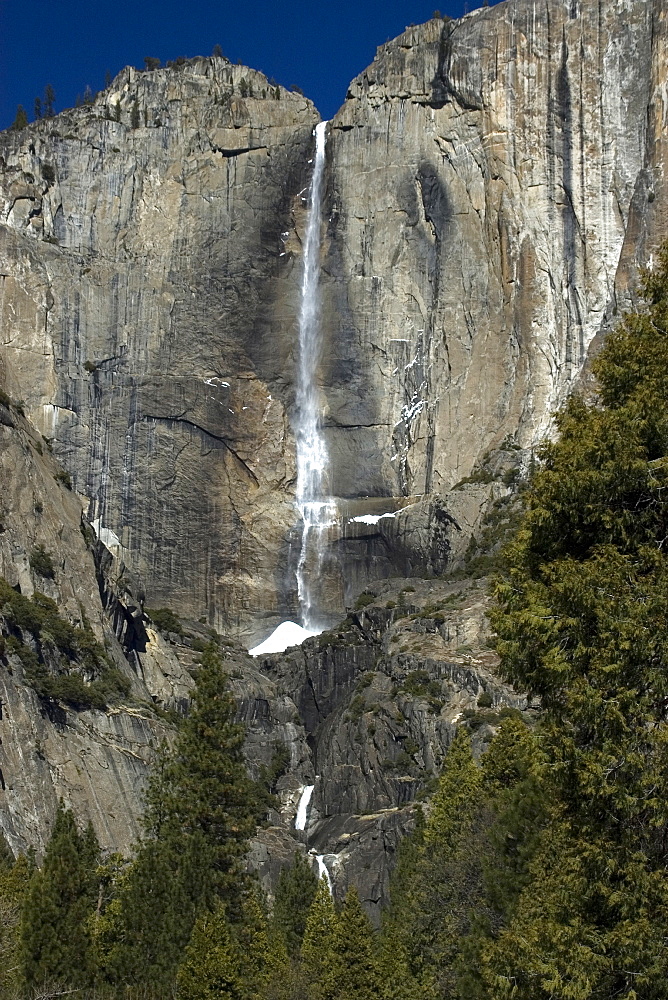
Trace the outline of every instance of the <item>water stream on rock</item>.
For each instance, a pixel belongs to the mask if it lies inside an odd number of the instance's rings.
[[[321,353],[321,318],[319,286],[320,266],[320,234],[322,218],[322,192],[324,172],[327,122],[320,122],[315,129],[316,145],[304,246],[298,345],[299,357],[296,393],[296,417],[295,422],[297,481],[296,500],[302,522],[301,549],[296,573],[302,625],[309,632],[319,631],[320,625],[317,615],[318,586],[322,572],[324,536],[328,526],[335,520],[336,507],[327,489],[328,456],[321,425],[321,404],[317,374]]]
[[[295,823],[295,830],[306,831],[308,815],[308,810],[310,802],[314,789],[314,785],[308,785],[303,788],[298,805]]]

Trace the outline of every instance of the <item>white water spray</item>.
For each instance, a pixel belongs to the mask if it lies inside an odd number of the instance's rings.
[[[299,802],[295,822],[295,830],[305,831],[307,823],[309,805],[314,789],[314,785],[308,785],[303,788]]]
[[[322,183],[324,172],[327,122],[320,122],[315,129],[316,147],[310,191],[310,199],[304,245],[300,311],[299,316],[299,360],[296,393],[296,447],[297,481],[296,500],[302,520],[302,541],[296,576],[303,627],[310,631],[319,628],[314,617],[318,582],[321,575],[323,533],[335,518],[335,505],[327,494],[326,474],[328,457],[321,426],[321,409],[317,375],[321,350],[320,298],[319,292]]]
[[[315,855],[318,867],[318,874],[320,879],[325,875],[330,893],[333,894],[333,886],[331,876],[328,868],[325,862],[325,855]]]

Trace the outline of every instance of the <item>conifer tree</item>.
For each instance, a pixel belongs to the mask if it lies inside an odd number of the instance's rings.
[[[600,398],[595,406],[573,397],[558,417],[559,439],[546,446],[526,498],[526,516],[508,555],[508,577],[497,585],[498,608],[493,617],[505,677],[541,699],[545,712],[541,735],[546,758],[545,787],[552,814],[531,863],[529,880],[519,896],[514,917],[482,953],[482,977],[491,996],[510,996],[521,998],[662,997],[668,965],[663,942],[668,934],[668,805],[668,778],[665,725],[668,696],[668,568],[665,552],[668,522],[665,493],[668,483],[668,246],[662,247],[655,270],[642,277],[646,309],[627,316],[594,363]]]
[[[233,938],[222,904],[218,904],[212,912],[206,910],[196,922],[177,976],[178,995],[181,1000],[249,1000],[243,983],[241,969],[242,963],[239,949]]]
[[[247,882],[242,863],[246,845],[255,828],[255,794],[243,760],[244,728],[233,720],[237,709],[227,689],[221,658],[213,644],[204,652],[196,680],[191,710],[178,735],[173,751],[162,750],[148,786],[144,838],[123,882],[101,946],[107,955],[107,974],[112,980],[150,983],[169,990],[197,917],[205,910],[213,911],[221,901],[225,904],[227,918],[234,923],[241,919],[241,902]]]
[[[275,892],[273,912],[273,924],[284,937],[289,954],[294,957],[299,953],[305,929],[309,909],[315,897],[318,887],[318,880],[307,860],[299,851],[295,851],[292,865],[282,867]]]
[[[97,898],[96,869],[100,850],[90,825],[84,835],[79,834],[72,813],[61,804],[58,808],[52,833],[46,849],[42,868],[34,872],[26,893],[20,928],[20,954],[23,977],[27,987],[62,986],[81,986],[89,983],[93,976],[89,924]]]
[[[19,929],[21,914],[25,897],[34,869],[34,861],[29,857],[22,855],[14,861],[13,855],[6,846],[4,838],[0,836],[0,997],[18,995],[21,984],[21,978],[19,974]]]
[[[329,949],[331,958],[329,968],[323,978],[323,995],[329,1000],[373,1000],[380,997],[378,977],[379,973],[373,931],[369,920],[362,908],[356,888],[350,887],[339,914],[335,921]]]
[[[140,124],[140,113],[138,100],[139,99],[135,98],[131,110],[131,128],[135,129],[139,128]]]
[[[324,996],[324,986],[332,961],[331,950],[337,922],[337,917],[327,879],[324,874],[320,880],[316,894],[307,916],[301,954],[304,975],[309,988],[309,998],[319,998]]]
[[[27,127],[28,123],[27,115],[23,106],[18,104],[14,121],[10,127],[11,129],[16,131]]]
[[[43,117],[50,118],[55,116],[55,92],[51,84],[47,84],[44,91],[43,110]]]

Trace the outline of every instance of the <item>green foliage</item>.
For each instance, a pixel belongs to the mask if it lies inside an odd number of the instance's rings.
[[[20,103],[17,107],[15,118],[10,128],[16,131],[23,129],[28,126],[28,120],[26,112],[23,106]]]
[[[330,947],[333,940],[337,923],[337,917],[327,880],[324,874],[319,882],[316,894],[307,915],[301,953],[305,978],[310,988],[309,997],[318,1000],[326,994],[321,992],[331,967]]]
[[[51,554],[45,548],[43,544],[39,544],[33,547],[29,556],[29,563],[32,570],[44,578],[53,580],[55,577],[55,568]]]
[[[276,888],[272,918],[274,927],[285,939],[288,952],[292,957],[298,955],[304,936],[308,912],[313,902],[318,889],[318,880],[313,872],[309,863],[300,852],[295,851],[292,865],[282,867]]]
[[[493,704],[493,697],[489,691],[485,691],[477,698],[477,704],[478,708],[491,708]]]
[[[22,855],[15,861],[2,836],[0,843],[2,854],[0,861],[0,996],[6,997],[17,995],[20,989],[21,979],[19,972],[19,943],[18,936],[22,909],[27,889],[34,870],[34,865],[31,859]]]
[[[361,610],[374,603],[376,599],[376,595],[368,591],[363,591],[358,597],[354,606],[355,610]]]
[[[165,608],[153,609],[145,608],[145,612],[159,631],[166,633],[173,633],[181,636],[185,633],[178,615],[169,608]]]
[[[233,940],[230,927],[226,919],[223,905],[218,903],[213,912],[205,911],[196,922],[177,976],[178,996],[184,1000],[244,1000],[245,996],[241,974],[241,958],[238,947]]]
[[[254,787],[247,775],[242,754],[244,729],[234,721],[236,711],[216,647],[212,643],[205,653],[197,675],[191,710],[181,727],[172,750],[163,749],[150,780],[144,821],[145,835],[120,888],[118,899],[101,944],[107,977],[115,982],[134,982],[162,990],[170,989],[196,920],[205,911],[214,912],[221,901],[232,924],[241,920],[241,901],[246,881],[242,862],[248,839],[254,831],[257,806]]]
[[[20,928],[20,963],[23,980],[28,988],[81,987],[90,983],[93,972],[89,925],[97,898],[96,870],[99,854],[99,847],[91,826],[82,835],[78,832],[73,816],[61,803],[58,808],[52,833],[46,849],[43,866],[32,875],[26,892]]]
[[[42,104],[43,110],[43,118],[49,118],[54,117],[55,113],[55,91],[51,84],[46,84],[44,91],[44,96]]]
[[[277,808],[279,804],[276,794],[278,781],[289,769],[291,757],[290,748],[284,741],[276,740],[273,746],[272,756],[269,765],[261,765],[259,769],[259,779],[256,785],[257,805],[258,811],[257,815],[258,821],[262,820],[269,809]]]
[[[71,476],[69,472],[65,469],[58,469],[54,475],[54,479],[61,484],[68,490],[72,490],[73,486]]]
[[[329,1000],[373,1000],[380,997],[379,978],[375,944],[371,925],[362,908],[356,889],[352,886],[347,894],[339,915],[335,920],[333,934],[329,942],[329,967],[322,981],[322,995]]]
[[[111,701],[128,695],[130,688],[128,680],[115,668],[110,665],[102,648],[89,629],[72,625],[59,614],[57,605],[53,600],[36,591],[30,600],[16,591],[0,577],[0,609],[9,630],[5,645],[6,651],[18,655],[23,666],[25,681],[42,697],[62,700],[82,708],[90,707],[102,709]],[[25,633],[33,640],[29,646],[25,640]]]
[[[503,934],[481,950],[481,980],[492,996],[511,996],[504,984],[512,981],[516,998],[639,996],[661,997],[668,965],[661,943],[667,932],[666,833],[668,826],[665,707],[668,702],[668,572],[664,550],[668,519],[665,497],[668,463],[668,245],[658,254],[658,267],[641,281],[647,309],[627,316],[593,365],[599,382],[599,404],[594,406],[574,397],[558,416],[559,439],[545,446],[525,500],[526,514],[507,556],[507,577],[496,584],[498,607],[493,617],[505,678],[540,698],[544,707],[543,746],[550,765],[545,778],[546,793],[553,807],[552,819],[531,863],[531,877]]]

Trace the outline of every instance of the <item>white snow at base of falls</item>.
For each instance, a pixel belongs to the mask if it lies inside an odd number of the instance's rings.
[[[397,512],[387,512],[379,515],[361,515],[350,518],[350,523],[362,523],[372,525],[377,524],[381,519],[390,518],[395,518]]]
[[[303,788],[298,805],[295,823],[295,830],[305,831],[307,822],[308,809],[314,789],[314,785],[308,785]]]
[[[307,638],[320,634],[320,630],[309,630],[292,621],[286,621],[278,625],[268,638],[258,645],[248,650],[252,656],[264,655],[281,652],[292,646],[298,646]]]

